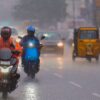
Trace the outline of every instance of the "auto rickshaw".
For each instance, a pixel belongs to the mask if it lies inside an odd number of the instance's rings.
[[[74,30],[73,40],[72,47],[73,47],[72,54],[72,58],[74,62],[75,60],[75,58],[78,57],[85,58],[89,61],[91,62],[91,59],[94,58],[95,58],[97,62],[99,60],[100,48],[100,44],[99,33],[99,29],[95,27],[82,27]]]

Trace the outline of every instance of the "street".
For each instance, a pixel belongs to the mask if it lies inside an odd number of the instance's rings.
[[[18,86],[12,93],[8,94],[7,100],[100,100],[100,56],[99,58],[100,52],[100,0],[1,0],[0,3],[0,50],[0,90],[3,91],[3,96],[0,92],[0,100],[5,100],[2,98],[7,96],[6,89],[10,90],[14,88],[16,81],[16,79],[11,81],[13,74],[16,78],[16,67],[18,63],[17,57],[23,53],[22,57],[26,60],[30,60],[28,63],[30,66],[31,62],[35,64],[33,67],[38,64],[40,53],[40,49],[42,53],[40,59],[40,71],[37,73],[35,78],[33,79],[27,76],[21,64],[21,58],[19,59],[18,72],[20,74],[20,78],[18,84]],[[83,58],[78,58],[74,59],[76,56],[83,57],[87,57],[87,59]],[[91,57],[95,58],[91,62]],[[73,51],[73,61],[72,58],[72,50]],[[25,61],[24,64],[28,65]],[[38,62],[32,62],[33,60]],[[9,85],[12,86],[10,89]],[[63,56],[60,55],[64,53]],[[43,51],[42,46],[44,49]],[[51,53],[54,52],[54,54]],[[31,69],[33,68],[28,68]],[[64,52],[63,51],[64,48]]]
[[[100,100],[100,62],[97,63],[94,59],[91,63],[84,59],[76,59],[76,61],[74,63],[71,58],[71,53],[69,47],[66,47],[66,52],[64,57],[59,57],[56,55],[42,55],[41,58],[41,69],[39,73],[37,74],[35,79],[32,79],[28,77],[27,76],[23,71],[23,69],[20,64],[19,69],[19,71],[21,75],[18,88],[13,92],[10,94],[9,95],[7,100]],[[1,95],[0,96],[0,100],[2,100]]]

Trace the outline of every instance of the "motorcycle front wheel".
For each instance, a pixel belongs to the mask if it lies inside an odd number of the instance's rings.
[[[33,74],[32,72],[31,77],[33,80],[35,77],[35,73]]]
[[[2,96],[3,99],[6,100],[8,95],[8,93],[5,89],[5,91],[3,91]]]

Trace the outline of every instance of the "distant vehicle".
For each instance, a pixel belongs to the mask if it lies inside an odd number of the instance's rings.
[[[45,35],[45,39],[41,41],[44,46],[42,49],[42,53],[54,53],[59,55],[63,55],[64,53],[64,43],[62,39],[61,38],[60,34],[55,32],[43,32],[35,34],[38,36],[36,37],[40,37],[43,33]]]
[[[89,61],[91,61],[92,58],[94,58],[98,61],[99,60],[100,48],[100,43],[99,32],[98,28],[92,27],[81,27],[83,28],[76,29],[74,32],[74,40],[72,45],[73,47],[72,58],[74,61],[76,57],[88,58],[86,59]]]

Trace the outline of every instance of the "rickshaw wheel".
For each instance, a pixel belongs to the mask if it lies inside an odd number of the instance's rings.
[[[92,59],[93,58],[89,57],[87,59],[90,63]]]
[[[72,58],[72,60],[75,61],[76,55],[75,57],[73,53]]]

